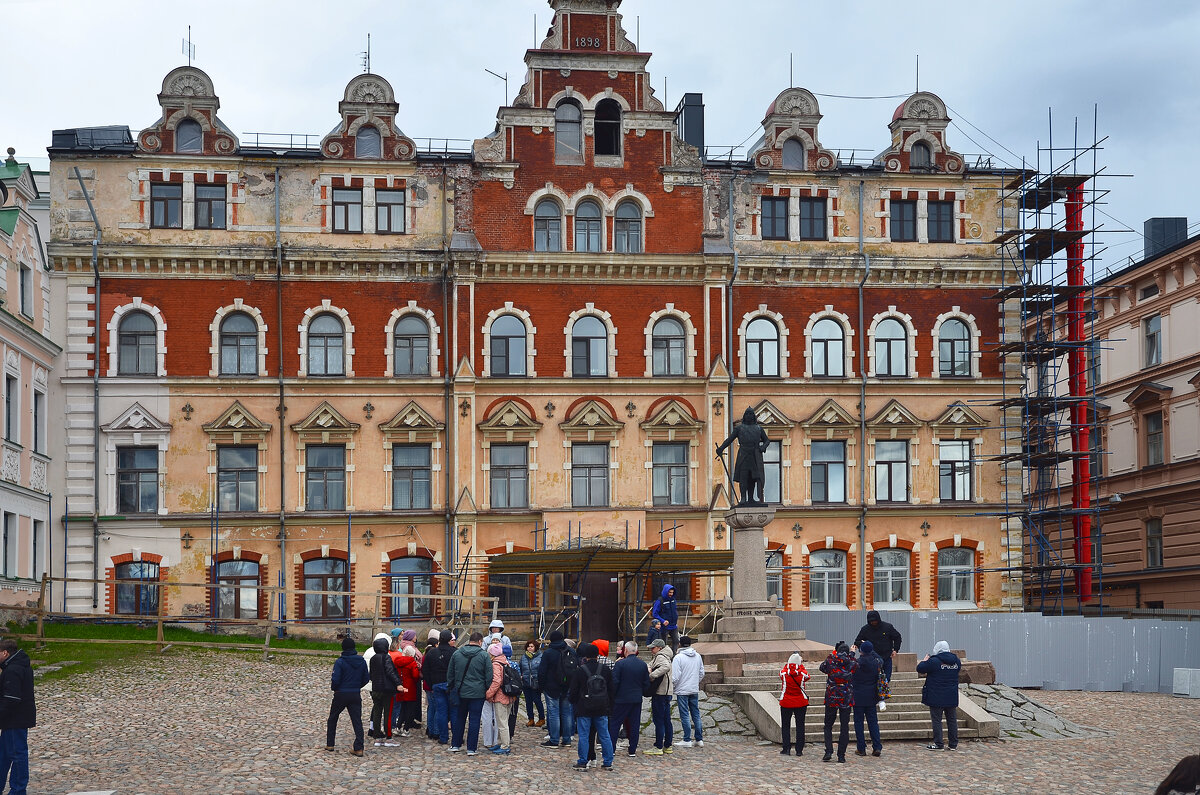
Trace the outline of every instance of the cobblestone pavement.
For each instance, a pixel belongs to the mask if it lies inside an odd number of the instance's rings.
[[[417,786],[452,792],[506,791],[537,793],[686,791],[690,793],[809,792],[902,793],[938,790],[957,793],[1149,793],[1181,757],[1196,752],[1200,713],[1196,702],[1148,694],[1041,692],[1036,697],[1068,719],[1103,733],[1089,738],[964,743],[958,752],[929,752],[917,744],[889,743],[881,759],[856,757],[851,749],[847,764],[821,764],[820,747],[810,746],[802,758],[782,757],[775,746],[750,737],[709,735],[703,748],[679,749],[671,756],[630,758],[620,751],[613,772],[569,770],[576,758],[572,750],[539,748],[542,732],[520,723],[511,756],[452,754],[421,736],[402,739],[400,748],[368,748],[365,759],[349,755],[351,733],[344,715],[336,753],[324,752],[324,725],[329,703],[328,678],[333,659],[258,658],[190,652],[169,652],[164,658],[136,668],[112,668],[62,681],[39,683],[39,727],[30,732],[32,791],[40,793],[114,792],[118,795],[141,793],[359,793]]]

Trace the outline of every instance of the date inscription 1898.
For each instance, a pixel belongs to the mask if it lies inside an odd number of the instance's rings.
[[[596,37],[577,37],[575,41],[577,48],[594,48],[598,49],[602,48],[602,41]]]

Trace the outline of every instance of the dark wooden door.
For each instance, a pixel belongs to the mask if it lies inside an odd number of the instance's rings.
[[[596,639],[605,639],[613,642],[618,639],[618,584],[614,576],[607,574],[589,574],[582,583],[581,594],[583,598],[580,613],[582,642],[590,642]]]

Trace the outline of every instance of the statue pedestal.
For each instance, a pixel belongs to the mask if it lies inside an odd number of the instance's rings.
[[[733,602],[725,609],[725,617],[717,622],[715,635],[775,632],[783,631],[783,620],[776,614],[779,607],[774,599],[768,599],[764,527],[774,518],[775,510],[768,506],[744,506],[733,508],[724,518],[733,535],[732,546],[734,554],[731,589]]]

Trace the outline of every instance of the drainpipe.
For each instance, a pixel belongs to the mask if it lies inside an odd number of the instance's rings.
[[[866,493],[866,466],[865,462],[866,446],[866,398],[867,360],[865,348],[866,342],[866,334],[864,328],[864,286],[870,274],[870,260],[864,249],[864,180],[860,179],[858,187],[858,252],[864,262],[864,272],[857,291],[858,305],[858,340],[860,372],[860,395],[859,408],[860,430],[860,448],[858,456],[860,491],[859,543],[860,547],[860,602],[865,610],[866,538],[867,508]]]
[[[98,609],[99,541],[100,435],[99,411],[100,393],[100,311],[101,283],[98,265],[98,250],[102,237],[101,229],[93,203],[84,183],[78,165],[73,170],[88,207],[95,229],[95,235],[92,241],[91,263],[94,277],[93,300],[93,480],[93,506],[91,519],[93,539],[93,557],[92,610]],[[64,607],[66,589],[64,585]],[[64,538],[64,551],[67,546]]]
[[[444,521],[445,547],[444,561],[448,571],[453,572],[454,528],[456,521],[453,502],[454,455],[453,384],[454,361],[451,341],[453,326],[449,318],[450,292],[452,285],[450,274],[447,205],[448,201],[447,188],[448,183],[447,168],[443,162],[441,178],[442,273],[442,321],[444,325],[442,336],[444,377],[444,410],[446,433],[446,442],[443,454],[443,467],[445,486]]]
[[[734,194],[735,190],[736,168],[730,174],[728,206],[728,241],[733,254],[733,269],[727,286],[726,309],[727,366],[729,374],[726,409],[728,424],[727,432],[732,433],[735,417],[733,403],[735,379],[733,316],[733,291],[739,270],[739,258],[735,243]],[[731,505],[735,500],[733,489],[733,481],[729,480],[727,488]]]
[[[274,172],[276,285],[278,366],[277,371],[278,413],[279,421],[278,435],[279,525],[278,537],[280,556],[280,586],[286,586],[286,551],[287,545],[285,484],[285,421],[286,417],[284,369],[283,288],[283,257],[281,237],[281,223],[280,168],[276,165]],[[278,637],[285,635],[287,600],[281,594],[278,609],[279,628]]]

